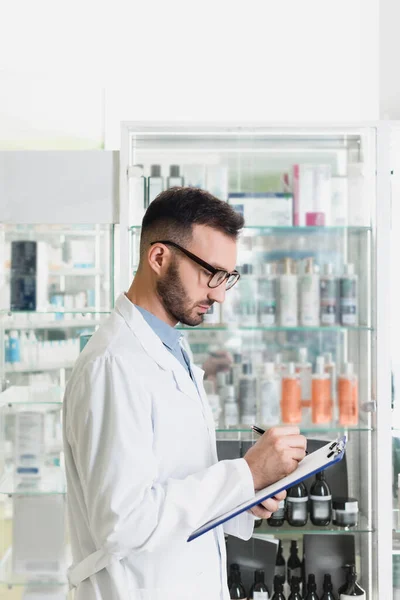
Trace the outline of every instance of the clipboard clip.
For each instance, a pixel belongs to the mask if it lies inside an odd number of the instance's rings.
[[[346,441],[346,437],[344,436],[340,438],[329,447],[330,452],[328,453],[327,457],[328,459],[335,455],[337,456],[343,453],[345,449]]]

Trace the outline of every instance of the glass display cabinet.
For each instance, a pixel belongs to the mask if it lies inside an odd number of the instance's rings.
[[[298,544],[300,560],[303,551],[301,578],[315,573],[320,596],[324,574],[331,574],[335,592],[345,580],[344,564],[355,564],[359,581],[369,598],[390,598],[391,585],[383,571],[390,559],[384,546],[390,538],[390,477],[384,467],[390,462],[390,370],[388,358],[387,283],[388,239],[386,227],[390,198],[387,129],[376,125],[279,127],[263,125],[192,125],[123,123],[121,148],[120,267],[122,289],[127,290],[138,266],[141,223],[145,210],[160,191],[176,186],[202,187],[229,204],[244,216],[245,226],[238,240],[238,269],[242,275],[237,285],[227,292],[224,305],[214,305],[198,328],[180,326],[191,348],[195,362],[206,369],[205,385],[215,420],[220,460],[242,456],[257,437],[250,428],[253,423],[265,428],[279,424],[297,423],[308,439],[310,451],[343,433],[349,439],[343,467],[325,473],[332,500],[328,521],[322,525],[311,515],[315,495],[314,478],[306,483],[307,517],[303,526],[294,526],[287,499],[282,523],[258,522],[252,539],[239,548],[228,538],[228,572],[232,561],[241,565],[243,581],[248,584],[251,569],[263,568],[272,578],[275,570],[258,555],[254,540],[281,540],[285,562],[289,558],[289,544]],[[207,361],[222,354],[227,361],[216,374],[207,374]],[[353,515],[345,526],[343,511]]]

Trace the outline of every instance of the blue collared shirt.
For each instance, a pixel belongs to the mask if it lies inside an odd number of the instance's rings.
[[[169,325],[145,309],[137,305],[135,305],[146,321],[147,323],[159,337],[164,345],[168,350],[182,365],[193,380],[193,376],[190,367],[190,361],[188,356],[181,346],[180,341],[183,336],[180,331]]]

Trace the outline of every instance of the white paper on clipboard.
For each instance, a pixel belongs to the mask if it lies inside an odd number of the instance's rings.
[[[326,469],[340,461],[344,455],[346,443],[346,436],[341,436],[337,440],[333,440],[314,452],[304,458],[299,464],[297,468],[294,472],[275,483],[263,489],[258,491],[252,499],[241,504],[233,509],[206,523],[194,531],[187,540],[189,542],[247,510],[278,493],[291,487],[296,484],[321,471]]]

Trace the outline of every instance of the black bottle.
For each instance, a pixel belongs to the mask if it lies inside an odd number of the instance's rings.
[[[308,518],[308,497],[307,490],[303,482],[301,482],[288,489],[286,503],[286,518],[289,524],[293,526],[302,526],[306,525]]]
[[[276,559],[275,568],[275,573],[274,571],[275,576],[276,576],[282,579],[283,583],[285,582],[286,578],[286,563],[285,559],[283,555],[282,543],[279,539],[279,544],[278,551]]]
[[[326,526],[330,523],[332,514],[332,498],[331,491],[325,479],[325,475],[324,470],[316,474],[316,478],[311,487],[310,492],[310,517],[313,524],[317,526]]]
[[[302,597],[300,593],[300,580],[301,579],[294,576],[292,577],[291,586],[291,592],[289,596],[288,600],[302,600]]]
[[[263,519],[255,519],[254,524],[254,528],[258,528],[262,525]]]
[[[267,520],[268,525],[272,527],[279,527],[283,525],[284,524],[285,514],[285,500],[283,500],[279,503],[279,507],[276,512],[272,513],[271,517]]]
[[[366,598],[365,591],[361,588],[357,582],[357,574],[354,565],[347,565],[343,568],[348,568],[347,576],[347,580],[345,584],[338,590],[339,600],[345,600],[349,597],[355,597]]]
[[[241,581],[240,571],[233,571],[231,575],[231,584],[229,589],[230,597],[231,599],[240,600],[246,600],[247,596],[244,588]]]
[[[331,577],[329,574],[325,574],[324,576],[323,591],[324,592],[322,597],[321,600],[336,600],[336,599],[333,593],[333,586],[331,581]]]
[[[260,600],[268,600],[269,596],[269,591],[265,583],[264,579],[265,575],[264,570],[255,570],[255,578],[254,583],[251,588],[249,594],[248,598],[253,599],[256,592],[256,598]]]
[[[307,593],[305,597],[305,600],[319,600],[319,598],[317,594],[317,588],[316,584],[315,575],[313,574],[309,574],[308,578],[307,589]]]
[[[293,540],[291,542],[290,554],[289,558],[287,562],[287,580],[290,585],[292,577],[296,577],[300,583],[301,579],[302,573],[302,567],[300,559],[298,553],[297,541]]]
[[[238,572],[240,576],[240,568],[239,564],[235,563],[232,563],[230,566],[229,572],[227,580],[228,586],[228,588],[230,588],[232,581],[232,573],[234,572]]]
[[[274,580],[274,593],[272,597],[272,600],[285,600],[284,591],[284,580],[280,577],[275,575]]]

